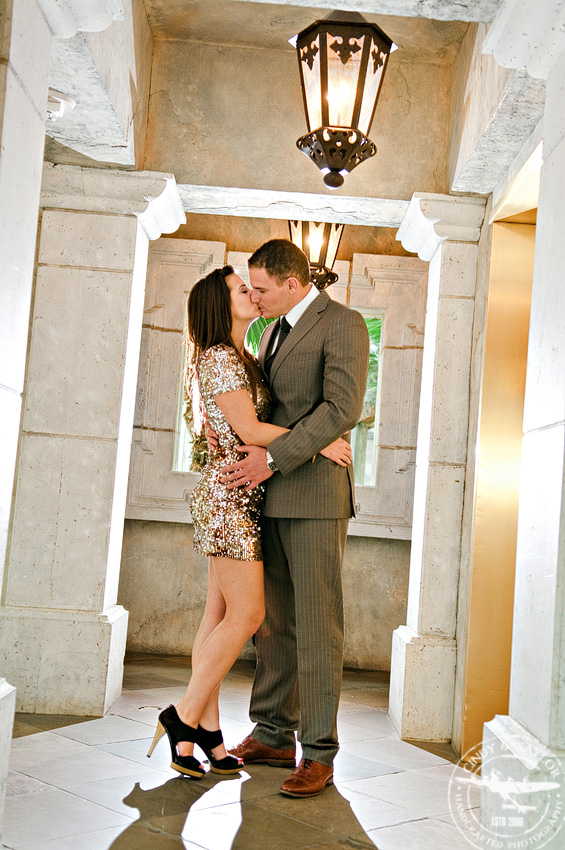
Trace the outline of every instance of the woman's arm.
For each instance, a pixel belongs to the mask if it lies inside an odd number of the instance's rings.
[[[287,433],[289,429],[267,423],[260,422],[257,418],[254,406],[249,395],[245,389],[214,395],[214,400],[232,428],[238,435],[245,445],[255,445],[267,448],[271,441],[282,434]],[[345,440],[339,438],[319,453],[341,466],[347,466],[351,461],[351,447]]]
[[[258,421],[253,403],[247,391],[242,389],[223,393],[214,396],[214,401],[230,425],[240,438],[244,444],[266,447],[276,438],[289,431],[289,429]]]

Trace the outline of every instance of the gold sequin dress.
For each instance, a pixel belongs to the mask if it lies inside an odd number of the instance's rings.
[[[193,547],[199,554],[228,557],[232,559],[250,561],[262,560],[260,521],[264,491],[263,484],[250,491],[240,488],[229,490],[220,481],[220,468],[241,459],[241,454],[234,448],[242,443],[214,401],[214,396],[226,392],[244,389],[252,396],[250,383],[244,365],[229,345],[217,345],[207,350],[199,357],[196,372],[202,402],[206,411],[209,423],[218,436],[219,445],[210,455],[191,497],[191,511],[195,529]],[[267,421],[270,412],[269,397],[263,385],[258,388],[255,408],[259,421]]]

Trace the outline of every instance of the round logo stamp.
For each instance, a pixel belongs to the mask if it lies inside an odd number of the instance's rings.
[[[565,772],[562,762],[546,749],[527,750],[521,740],[512,751],[497,741],[477,745],[465,753],[453,769],[448,789],[449,807],[453,821],[470,846],[477,848],[492,848],[496,850],[539,850],[555,839],[565,820]]]

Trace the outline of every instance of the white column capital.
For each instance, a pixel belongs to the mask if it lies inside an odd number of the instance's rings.
[[[546,79],[558,58],[565,50],[565,6],[562,0],[545,0],[541,3],[535,3],[530,0],[504,0],[488,32],[482,50],[483,54],[492,54],[497,62],[505,68],[525,68],[532,77]]]
[[[174,232],[186,219],[178,191],[174,175],[155,172],[137,172],[78,167],[44,163],[41,197],[41,207],[130,215],[136,215],[149,240],[157,239],[161,234]]]
[[[478,242],[481,225],[483,221],[486,201],[482,198],[450,196],[426,193],[414,193],[397,233],[397,238],[406,250],[417,253],[422,260],[430,261],[442,243],[446,240],[462,242]]]
[[[89,31],[98,32],[107,29],[114,20],[123,20],[123,9],[121,0],[38,0],[39,5],[46,19],[53,36],[61,38],[69,38],[73,36],[79,31]]]

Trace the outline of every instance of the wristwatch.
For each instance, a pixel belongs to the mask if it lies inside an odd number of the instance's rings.
[[[269,451],[267,451],[266,456],[267,461],[267,465],[270,470],[274,472],[279,471],[275,461],[274,460]]]

